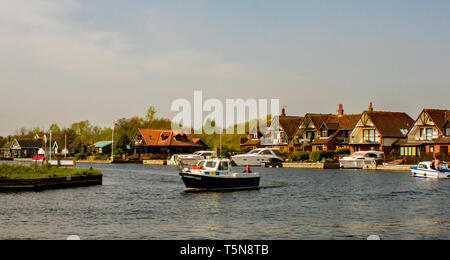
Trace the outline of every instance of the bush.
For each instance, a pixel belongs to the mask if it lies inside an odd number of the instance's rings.
[[[323,151],[314,151],[310,153],[310,155],[309,160],[312,162],[320,162],[323,158]]]
[[[334,158],[336,155],[336,151],[315,151],[311,152],[309,159],[312,162],[320,162],[324,159],[334,159]]]
[[[74,156],[75,160],[79,161],[77,160],[86,160],[88,156],[88,155],[83,153],[82,153],[75,154],[75,158]]]
[[[292,161],[307,161],[311,158],[310,157],[311,152],[303,151],[299,151],[292,153],[290,157],[291,157]]]
[[[341,148],[337,150],[336,149],[336,154],[339,155],[346,155],[351,154],[351,153],[350,149],[346,148]]]

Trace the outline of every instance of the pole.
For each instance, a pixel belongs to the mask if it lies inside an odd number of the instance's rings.
[[[50,155],[50,162],[52,159],[52,132],[50,132],[50,141],[49,145]]]
[[[68,153],[67,146],[67,134],[65,134],[65,158],[67,158],[67,151]]]
[[[112,134],[112,142],[111,146],[112,144],[111,151],[111,162],[115,161],[114,160],[114,135],[115,123],[113,123]]]
[[[222,155],[222,133],[220,133],[220,154],[219,156],[221,159]]]

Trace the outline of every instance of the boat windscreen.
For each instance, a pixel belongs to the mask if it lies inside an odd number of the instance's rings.
[[[216,168],[217,163],[213,161],[208,161],[207,163],[206,161],[205,167],[208,168]]]
[[[278,150],[272,150],[273,153],[277,156],[281,158],[282,156],[281,152]]]

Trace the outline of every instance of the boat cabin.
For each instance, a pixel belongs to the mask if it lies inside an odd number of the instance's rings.
[[[191,172],[194,173],[201,173],[214,176],[227,175],[231,173],[231,161],[227,159],[206,159],[208,160],[203,160],[199,161],[197,165],[192,168]]]
[[[436,171],[435,165],[434,162],[430,161],[426,161],[424,162],[420,162],[417,167],[418,170],[425,170],[432,171]],[[446,162],[440,162],[440,163],[437,170],[441,172],[450,172],[448,165]]]

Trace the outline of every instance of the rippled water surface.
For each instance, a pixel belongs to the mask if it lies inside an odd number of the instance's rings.
[[[428,180],[411,178],[408,173],[388,172],[372,172],[337,170],[271,169],[257,169],[261,173],[263,189],[252,191],[184,193],[184,186],[175,168],[163,166],[123,165],[92,165],[104,172],[104,186],[49,191],[0,194],[0,239],[64,239],[71,235],[77,235],[84,239],[364,239],[373,234],[378,235],[385,239],[450,239],[450,180]],[[85,168],[91,165],[81,165]]]

